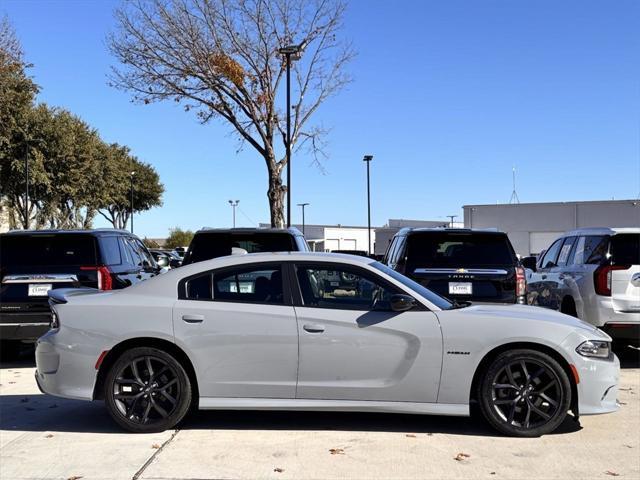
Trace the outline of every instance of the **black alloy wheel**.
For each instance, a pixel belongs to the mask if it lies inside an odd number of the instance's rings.
[[[135,432],[159,432],[173,427],[182,420],[189,408],[191,401],[191,386],[184,368],[169,354],[159,349],[144,347],[138,347],[125,352],[115,363],[110,370],[105,385],[105,398],[108,410],[115,421],[125,429]]]
[[[492,426],[506,435],[529,437],[539,436],[553,431],[564,421],[571,402],[571,386],[567,374],[554,358],[534,350],[515,350],[503,353],[494,360],[486,371],[481,383],[479,395],[481,409],[485,417]]]

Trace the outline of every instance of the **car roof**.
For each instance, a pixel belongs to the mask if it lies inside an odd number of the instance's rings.
[[[640,233],[640,228],[628,227],[590,227],[588,228],[582,228],[576,229],[569,231],[562,235],[564,237],[568,236],[589,235],[613,235],[625,233]]]
[[[495,229],[483,229],[461,228],[439,227],[406,227],[401,229],[400,229],[396,235],[406,235],[414,233],[480,233],[487,234],[506,235],[506,233]]]
[[[196,232],[196,234],[205,233],[228,233],[249,234],[272,233],[282,233],[296,235],[302,235],[299,229],[294,227],[282,228],[248,228],[244,227],[240,228],[222,228],[204,227]]]
[[[61,234],[102,236],[103,235],[115,234],[133,236],[135,236],[127,230],[108,228],[103,228],[99,229],[68,229],[70,230],[61,229],[25,230],[12,230],[1,235],[19,236],[24,235],[56,235]]]

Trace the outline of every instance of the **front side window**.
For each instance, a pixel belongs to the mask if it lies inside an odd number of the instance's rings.
[[[390,300],[391,295],[401,292],[390,286],[385,285],[373,276],[360,270],[345,266],[301,265],[297,267],[297,276],[300,286],[304,306],[309,307],[351,310],[374,310],[377,305],[382,305]]]
[[[551,247],[547,250],[541,263],[541,268],[552,268],[558,265],[556,262],[564,239],[560,239],[553,243]]]

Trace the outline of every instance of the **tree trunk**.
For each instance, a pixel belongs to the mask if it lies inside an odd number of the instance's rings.
[[[283,228],[286,226],[284,214],[284,200],[287,187],[283,186],[281,176],[282,168],[283,167],[276,162],[274,157],[267,159],[267,163],[269,179],[269,186],[267,196],[269,201],[271,222],[271,228]]]

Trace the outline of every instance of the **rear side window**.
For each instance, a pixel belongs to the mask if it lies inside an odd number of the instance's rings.
[[[609,242],[609,236],[586,236],[585,238],[583,258],[586,259],[584,263],[591,264],[601,264],[607,257]]]
[[[106,265],[119,265],[122,263],[122,259],[118,239],[115,235],[110,237],[102,237],[99,242],[101,247],[103,262]]]
[[[487,233],[455,233],[451,232],[435,233],[425,233],[414,233],[408,237],[407,258],[408,268],[424,267],[439,268],[449,268],[499,266],[513,266],[516,262],[515,254],[506,235]]]
[[[221,232],[220,233],[214,232],[208,233],[200,233],[195,235],[189,248],[189,253],[186,263],[193,263],[229,255],[232,255],[232,248],[237,248],[242,249],[249,253],[268,252],[297,251],[293,236],[287,233],[260,233],[232,234]]]
[[[568,237],[562,245],[558,258],[557,263],[558,266],[565,266],[571,263],[572,259],[572,254],[575,250],[572,248],[576,242],[576,237]]]
[[[611,255],[611,259],[614,265],[640,265],[640,234],[616,234],[611,239],[611,247],[610,251]]]
[[[39,234],[37,235],[4,235],[0,241],[0,265],[4,268],[38,266],[96,265],[97,261],[95,240],[94,236],[78,234],[55,234],[51,235]]]

